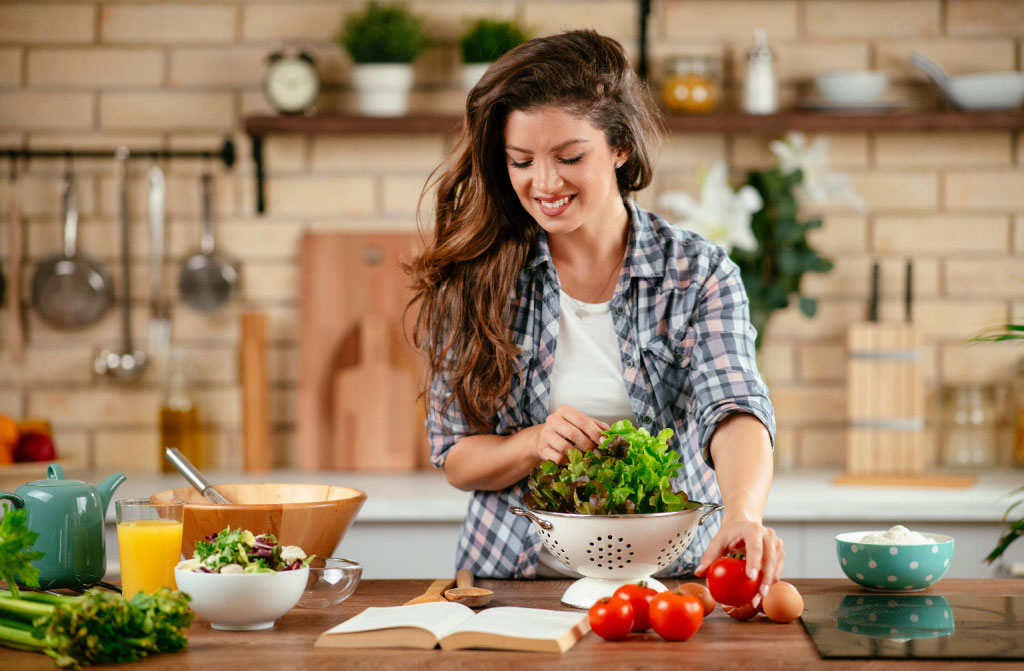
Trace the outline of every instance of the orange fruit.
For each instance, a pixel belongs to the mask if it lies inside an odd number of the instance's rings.
[[[17,444],[21,434],[18,423],[8,416],[0,414],[0,445],[11,452]]]
[[[6,445],[0,445],[0,466],[8,465],[14,463],[13,454],[14,448]]]

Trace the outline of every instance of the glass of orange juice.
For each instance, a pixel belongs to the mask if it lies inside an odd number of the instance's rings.
[[[176,588],[174,569],[181,557],[184,503],[182,499],[123,499],[115,502],[122,589],[125,598],[130,598],[140,591],[151,593],[163,586]]]

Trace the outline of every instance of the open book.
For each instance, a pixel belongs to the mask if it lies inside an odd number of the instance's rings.
[[[321,634],[316,641],[315,646],[356,648],[367,647],[398,647],[431,649],[438,645],[443,649],[480,648],[545,652],[564,652],[589,631],[588,613],[584,612],[551,610],[517,607],[496,607],[475,612],[467,606],[454,602],[430,602],[392,607],[371,607]]]

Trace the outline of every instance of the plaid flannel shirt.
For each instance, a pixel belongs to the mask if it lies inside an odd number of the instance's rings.
[[[631,236],[610,307],[621,350],[622,376],[636,419],[653,434],[666,426],[675,430],[669,446],[681,453],[684,466],[674,484],[681,486],[691,499],[706,502],[721,501],[708,446],[714,430],[729,413],[748,412],[760,420],[775,439],[774,411],[755,363],[755,330],[749,320],[748,303],[738,270],[722,248],[676,226],[626,200],[631,217]],[[511,332],[520,348],[519,363],[526,375],[514,378],[509,394],[492,419],[494,434],[508,435],[545,421],[548,415],[550,379],[557,344],[560,312],[558,279],[544,233],[541,229],[534,251],[519,275],[513,302]],[[499,491],[474,491],[457,545],[457,567],[470,568],[476,576],[492,578],[527,578],[536,576],[541,539],[529,520],[508,513],[509,506],[521,506],[526,480]],[[454,399],[443,414],[440,407],[452,391],[442,375],[431,382],[427,422],[433,466],[442,467],[449,448],[471,432]],[[697,531],[694,540],[672,568],[675,575],[690,574],[719,526],[719,515],[711,515]]]

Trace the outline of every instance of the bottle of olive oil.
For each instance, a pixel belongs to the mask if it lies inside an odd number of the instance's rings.
[[[189,392],[187,361],[184,350],[175,349],[170,352],[168,364],[168,373],[165,394],[161,405],[159,422],[160,434],[159,451],[162,472],[175,472],[174,468],[164,457],[164,450],[168,447],[175,447],[197,468],[202,469],[207,466],[200,431],[199,412]]]

